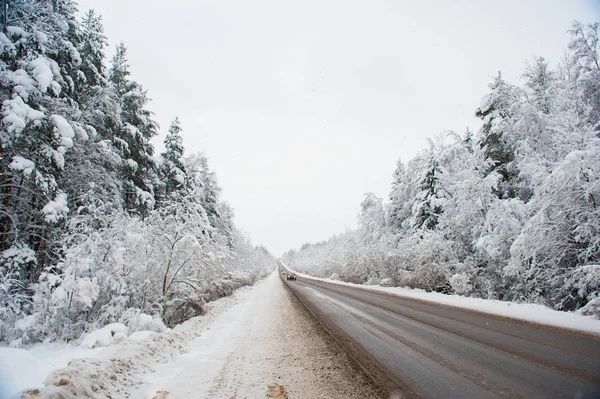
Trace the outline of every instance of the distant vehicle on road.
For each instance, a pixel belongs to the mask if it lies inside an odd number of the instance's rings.
[[[295,280],[293,281],[297,280],[297,277],[295,273],[291,272],[287,275],[287,280]]]

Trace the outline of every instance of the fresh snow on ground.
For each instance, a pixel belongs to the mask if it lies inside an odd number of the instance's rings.
[[[416,299],[476,311],[529,322],[596,334],[600,334],[600,321],[592,316],[585,316],[570,312],[557,311],[542,305],[527,303],[519,303],[468,297],[457,295],[451,295],[403,287],[386,287],[378,285],[367,285],[344,282],[336,280],[315,277],[302,273],[294,271],[299,276],[315,280],[389,293],[404,297]]]
[[[62,343],[53,343],[45,344],[41,343],[19,348],[0,347],[0,399],[19,397],[20,392],[25,389],[43,386],[44,380],[54,370],[66,367],[71,359],[76,358],[99,356],[105,348],[88,349],[77,345]]]
[[[250,288],[246,287],[237,291],[233,296],[220,299],[207,305],[207,315],[194,318],[171,330],[161,333],[153,331],[136,331],[126,337],[127,327],[118,323],[110,324],[83,337],[80,343],[58,343],[36,344],[19,348],[0,347],[0,399],[16,398],[24,390],[33,390],[30,397],[43,398],[64,393],[69,397],[74,396],[96,398],[104,398],[108,396],[121,397],[131,388],[141,382],[140,375],[151,370],[156,362],[164,362],[180,354],[203,326],[211,322],[216,316],[235,303],[237,295]],[[157,328],[154,321],[141,318],[134,328]]]
[[[81,346],[91,349],[98,347],[105,347],[120,341],[125,340],[127,336],[128,329],[123,323],[112,323],[88,334],[82,339]]]
[[[66,368],[72,359],[83,358],[99,358],[107,350],[113,350],[113,345],[119,348],[118,344],[124,342],[132,343],[147,340],[159,332],[164,332],[166,328],[159,319],[138,312],[131,315],[128,321],[129,327],[121,323],[113,323],[91,332],[81,338],[79,343],[75,342],[71,343],[54,342],[45,344],[41,343],[15,348],[0,345],[0,399],[15,397],[24,389],[42,387],[46,379],[51,372],[58,369]],[[25,329],[36,320],[33,315],[17,321],[17,328]]]

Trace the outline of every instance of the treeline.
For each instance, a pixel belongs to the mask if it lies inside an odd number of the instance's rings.
[[[166,135],[164,152],[156,157],[151,140],[160,130],[147,106],[150,100],[142,85],[131,79],[125,44],[119,44],[108,69],[105,55],[106,43],[101,18],[91,10],[79,22],[74,0],[22,0],[5,3],[0,13],[0,89],[2,121],[0,127],[0,340],[16,345],[45,339],[76,338],[84,332],[111,322],[125,322],[141,312],[161,317],[169,326],[202,312],[202,305],[264,275],[275,267],[275,260],[263,247],[254,247],[234,225],[232,209],[219,199],[220,188],[204,154],[184,156],[181,125],[176,117]]]
[[[353,282],[415,287],[433,291],[496,299],[542,303],[561,310],[576,310],[588,305],[583,311],[600,313],[600,85],[600,70],[598,52],[598,23],[586,26],[574,21],[570,31],[571,40],[564,58],[553,70],[543,58],[537,58],[525,68],[522,87],[510,84],[499,74],[493,81],[476,114],[484,123],[476,135],[468,131],[461,136],[450,131],[430,141],[429,146],[406,164],[398,161],[388,202],[368,193],[361,206],[357,229],[333,237],[326,242],[303,245],[299,251],[290,250],[283,258],[294,269],[315,275]]]

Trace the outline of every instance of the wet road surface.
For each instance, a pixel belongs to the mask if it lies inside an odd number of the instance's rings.
[[[526,323],[373,291],[298,277],[298,281],[287,281],[287,285],[301,301],[379,384],[386,385],[388,392],[400,392],[403,398],[417,397],[434,398],[600,398],[600,337]]]

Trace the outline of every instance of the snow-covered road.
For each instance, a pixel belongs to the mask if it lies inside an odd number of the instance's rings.
[[[285,397],[284,390],[292,398],[366,398],[379,396],[363,372],[340,351],[330,337],[320,329],[312,317],[284,285],[283,281],[275,273],[238,297],[238,302],[215,319],[191,344],[188,352],[167,363],[156,366],[155,371],[143,377],[144,384],[133,392],[133,398],[244,398]]]

